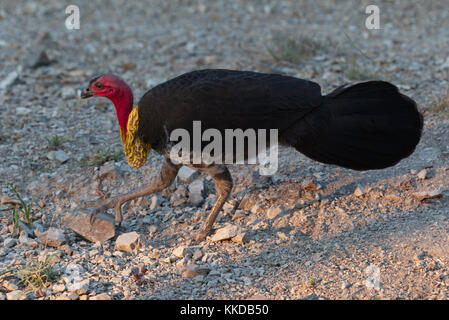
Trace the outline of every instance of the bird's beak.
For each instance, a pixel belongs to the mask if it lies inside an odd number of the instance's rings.
[[[82,98],[80,99],[86,99],[91,97],[95,95],[95,92],[91,90],[88,88],[84,89],[81,93],[80,97]]]

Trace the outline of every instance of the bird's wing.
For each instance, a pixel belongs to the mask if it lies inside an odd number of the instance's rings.
[[[145,141],[155,144],[160,137],[178,128],[183,128],[191,132],[194,120],[201,120],[201,129],[215,128],[219,130],[240,128],[244,130],[249,128],[260,129],[273,129],[284,130],[301,118],[311,110],[321,104],[322,100],[320,86],[313,82],[292,77],[273,74],[267,74],[245,71],[237,71],[216,69],[190,72],[168,81],[148,91],[139,102],[139,136]]]

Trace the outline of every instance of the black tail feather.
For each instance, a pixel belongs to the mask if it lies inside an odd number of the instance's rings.
[[[379,81],[370,81],[342,86],[325,97],[323,104],[287,130],[281,133],[281,138],[302,153],[313,159],[324,163],[333,164],[352,169],[359,170],[382,169],[393,165],[412,154],[420,139],[423,125],[423,118],[413,100],[399,92],[397,87],[387,82]]]

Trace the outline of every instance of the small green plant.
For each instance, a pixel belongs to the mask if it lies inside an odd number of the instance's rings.
[[[107,162],[112,160],[116,162],[120,160],[123,156],[123,154],[122,150],[118,151],[114,151],[109,148],[105,149],[107,150],[102,150],[98,149],[96,153],[91,157],[82,161],[81,161],[80,165],[81,167],[92,166],[99,166]]]
[[[314,288],[316,284],[316,282],[315,278],[312,278],[311,280],[310,278],[309,285],[310,288]]]
[[[12,209],[12,214],[13,226],[14,234],[17,236],[19,232],[19,222],[22,221],[29,227],[31,228],[33,220],[33,216],[32,203],[28,204],[25,202],[17,190],[11,183],[10,187],[20,204],[21,205],[14,205]]]
[[[20,214],[19,215],[20,209],[19,211],[18,206],[14,206],[12,210],[13,231],[13,236],[18,238],[20,230],[19,228]]]
[[[439,97],[435,98],[433,102],[429,105],[428,110],[432,113],[440,116],[443,118],[449,118],[449,88],[442,97]]]
[[[311,38],[304,36],[297,39],[290,38],[283,35],[276,35],[273,39],[271,47],[267,47],[269,54],[278,62],[287,62],[296,64],[304,62],[314,56],[321,51],[325,51],[325,46],[321,43]]]
[[[7,274],[17,277],[22,284],[27,287],[30,287],[33,291],[37,291],[45,286],[47,282],[53,282],[59,278],[59,274],[55,271],[51,262],[53,255],[48,255],[44,261],[38,261],[36,258],[29,263],[22,263],[15,266],[7,268],[6,270],[0,273],[0,277]]]
[[[64,143],[68,141],[66,138],[61,137],[57,135],[56,135],[51,138],[46,138],[48,144],[47,147],[48,149],[53,150],[60,149]]]

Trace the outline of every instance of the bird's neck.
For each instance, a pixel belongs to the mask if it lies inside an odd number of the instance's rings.
[[[118,121],[120,128],[122,140],[126,140],[127,127],[129,115],[132,110],[133,106],[133,95],[131,89],[128,87],[126,87],[121,90],[111,99],[115,107]]]

